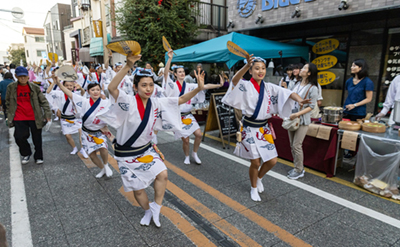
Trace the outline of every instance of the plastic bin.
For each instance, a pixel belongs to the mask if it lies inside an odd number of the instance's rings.
[[[359,151],[358,151],[354,182],[357,185],[382,196],[400,200],[399,190],[397,187],[397,178],[399,174],[400,156],[400,145],[393,142],[389,142],[373,137],[362,135],[360,139]]]

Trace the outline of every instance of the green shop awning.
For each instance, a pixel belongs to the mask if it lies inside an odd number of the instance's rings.
[[[103,38],[101,37],[93,37],[95,38],[91,38],[90,45],[90,56],[103,56]],[[107,38],[108,40],[107,44],[111,41],[111,37],[110,34],[107,34]]]

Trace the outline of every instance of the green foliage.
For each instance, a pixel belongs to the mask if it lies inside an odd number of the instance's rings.
[[[160,62],[164,62],[165,51],[162,44],[162,36],[165,36],[174,50],[187,46],[197,34],[198,27],[194,21],[193,16],[199,16],[195,11],[195,6],[198,0],[164,0],[160,3],[155,0],[123,0],[120,6],[117,7],[116,18],[117,27],[121,34],[125,40],[135,40],[141,45],[142,51],[142,60],[150,62],[154,67]]]
[[[24,48],[21,48],[16,50],[12,50],[10,46],[7,51],[8,51],[9,55],[8,57],[9,61],[19,67],[21,58],[23,61],[23,65],[26,66],[27,66],[26,58],[25,56],[25,52]]]

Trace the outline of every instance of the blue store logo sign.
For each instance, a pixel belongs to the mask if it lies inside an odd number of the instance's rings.
[[[296,5],[300,3],[302,1],[300,0],[262,0],[262,11],[265,11],[270,10],[274,8],[276,9],[280,7],[286,7],[290,5]],[[316,0],[314,0],[304,0],[304,2],[312,2]]]
[[[238,12],[240,16],[241,17],[246,18],[250,16],[254,11],[256,7],[256,0],[238,0],[237,2],[237,6]]]

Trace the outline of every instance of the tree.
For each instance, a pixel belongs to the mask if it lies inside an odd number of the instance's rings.
[[[8,51],[9,55],[8,57],[9,61],[17,66],[21,65],[20,64],[21,58],[24,66],[28,66],[27,65],[26,59],[25,52],[24,48],[20,48],[15,50],[10,46],[7,51]]]
[[[157,2],[154,0],[123,0],[121,4],[117,9],[116,14],[116,21],[118,29],[125,40],[135,40],[141,45],[142,51],[142,60],[149,62],[157,66],[160,61],[164,62],[165,52],[162,43],[162,36],[165,36],[173,49],[178,49],[184,47],[192,41],[197,34],[198,27],[195,22],[193,16],[198,16],[195,5],[199,0],[160,0]]]

